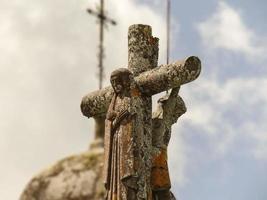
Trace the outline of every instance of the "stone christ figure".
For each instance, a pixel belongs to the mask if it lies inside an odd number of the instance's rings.
[[[167,94],[158,100],[158,106],[155,112],[153,112],[152,123],[152,131],[153,137],[152,141],[153,149],[152,165],[151,178],[151,185],[153,193],[153,200],[166,200],[175,199],[170,190],[171,186],[168,167],[167,154],[167,148],[170,140],[171,134],[171,126],[177,122],[178,118],[186,112],[186,107],[184,102],[182,98],[178,94],[180,87],[172,89],[171,94]]]
[[[140,102],[138,102],[139,97],[139,93],[134,86],[133,74],[129,70],[124,68],[120,68],[112,72],[110,81],[114,90],[114,95],[108,109],[106,117],[105,126],[104,153],[104,183],[107,191],[106,196],[106,200],[133,200],[137,199],[136,195],[137,191],[137,182],[138,178],[137,171],[137,160],[138,154],[136,139],[134,133],[138,132],[139,128],[142,133],[142,123],[138,122],[140,114],[137,113],[137,109]]]

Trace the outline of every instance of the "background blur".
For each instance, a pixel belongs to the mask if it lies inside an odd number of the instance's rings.
[[[267,0],[226,0],[222,1],[212,0],[201,1],[187,0],[172,0],[172,46],[171,61],[194,55],[201,57],[203,69],[200,78],[196,81],[182,87],[181,94],[188,108],[187,112],[174,127],[169,150],[169,156],[173,189],[178,199],[185,200],[203,199],[208,200],[267,200],[267,194],[267,72],[267,58],[265,54],[267,50],[267,33],[266,14]],[[89,92],[98,88],[97,72],[98,34],[99,29],[95,17],[88,15],[85,10],[89,7],[95,10],[98,0],[11,0],[0,0],[0,178],[0,200],[16,200],[31,177],[56,161],[68,155],[75,154],[86,150],[93,137],[93,120],[83,117],[79,107],[82,96]],[[113,69],[127,66],[127,30],[129,25],[136,23],[150,24],[153,28],[153,34],[160,38],[160,64],[165,62],[165,0],[115,0],[106,2],[107,14],[118,22],[118,26],[110,26],[105,36],[105,85],[109,85],[109,74]]]

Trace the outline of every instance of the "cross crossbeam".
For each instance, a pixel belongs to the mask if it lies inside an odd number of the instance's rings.
[[[194,80],[199,76],[201,69],[201,62],[199,58],[194,56],[192,56],[183,60],[172,63],[168,65],[163,65],[142,73],[135,78],[135,80],[144,95],[149,96],[165,91],[172,88],[179,87],[179,86],[190,82]],[[83,114],[88,117],[93,117],[101,114],[101,115],[106,113],[109,104],[113,95],[113,90],[111,86],[90,93],[83,97],[81,104],[81,109]]]

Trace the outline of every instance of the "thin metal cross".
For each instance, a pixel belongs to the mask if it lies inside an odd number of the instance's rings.
[[[102,87],[104,71],[103,65],[104,51],[103,43],[104,41],[104,28],[105,22],[109,22],[110,24],[114,25],[118,24],[113,19],[109,18],[105,15],[104,4],[104,0],[100,0],[100,9],[99,11],[95,11],[89,8],[88,10],[87,8],[87,12],[92,15],[96,16],[99,20],[100,24],[100,33],[99,37],[100,41],[99,46],[99,52],[98,56],[99,62],[99,89],[103,88]]]
[[[167,41],[167,45],[166,60],[166,64],[169,64],[170,48],[170,18],[171,12],[170,14],[171,10],[171,1],[169,0],[167,0],[167,11],[166,15],[167,13],[166,20],[166,29]]]
[[[166,51],[166,64],[169,64],[170,50],[170,24],[171,18],[170,20],[171,12],[171,0],[167,0],[166,9],[166,37],[167,41],[166,39],[167,44]],[[167,95],[168,94],[168,90],[166,90]]]

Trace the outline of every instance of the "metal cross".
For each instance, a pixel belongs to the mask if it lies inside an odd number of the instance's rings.
[[[169,0],[167,0],[167,10],[166,25],[166,29],[167,41],[167,45],[166,60],[166,64],[169,64],[170,48],[170,18],[171,12],[170,14],[171,10],[171,1]]]
[[[89,8],[87,11],[88,13],[95,16],[99,19],[100,23],[100,33],[99,37],[100,41],[99,46],[99,53],[98,57],[99,61],[99,89],[103,88],[102,87],[104,70],[103,67],[104,49],[103,45],[104,39],[104,28],[105,22],[109,22],[110,24],[114,25],[118,24],[114,20],[109,18],[105,15],[104,6],[104,0],[100,0],[100,9],[99,11],[95,11]]]

